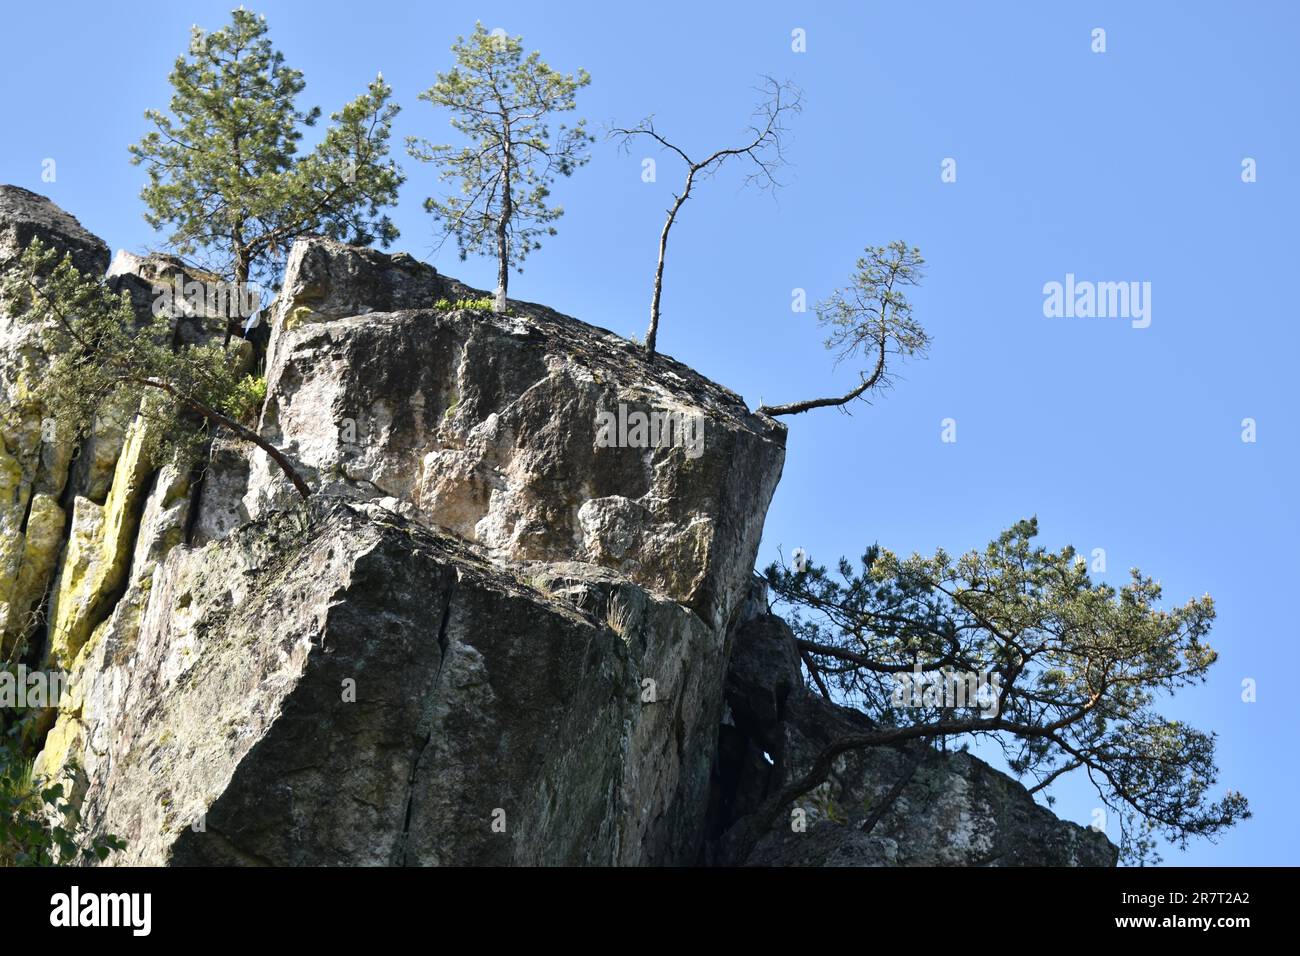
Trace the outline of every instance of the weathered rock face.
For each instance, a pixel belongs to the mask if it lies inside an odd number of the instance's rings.
[[[144,422],[138,421],[131,426],[129,439],[118,461],[108,498],[102,506],[83,496],[75,499],[71,535],[63,564],[51,598],[47,662],[53,667],[66,670],[90,635],[93,626],[106,617],[126,580],[131,565],[141,509],[154,471],[143,452]]]
[[[232,303],[228,285],[216,275],[188,266],[178,257],[156,253],[142,257],[119,249],[108,268],[106,278],[113,291],[128,293],[141,322],[146,321],[157,305],[168,312],[173,321],[173,337],[177,344],[194,344],[209,340],[217,330],[224,330],[224,319],[238,318],[243,303]]]
[[[694,862],[699,853],[723,663],[720,636],[687,610],[606,571],[580,566],[504,566],[486,561],[478,549],[426,530],[378,507],[322,498],[306,509],[272,515],[200,550],[177,549],[156,576],[137,637],[126,641],[110,626],[84,665],[97,676],[84,706],[85,818],[95,830],[123,835],[129,847],[117,862],[157,864],[641,864]]]
[[[149,522],[140,521],[155,482],[155,467],[141,453],[144,426],[134,406],[114,402],[100,409],[88,436],[77,448],[64,436],[55,435],[31,389],[46,363],[36,326],[19,322],[0,304],[0,516],[0,644],[5,653],[49,624],[43,660],[48,666],[68,667],[95,627],[108,617],[127,583],[143,574],[141,554],[159,556],[149,538]],[[91,276],[104,273],[111,288],[130,294],[141,324],[150,319],[159,286],[215,278],[189,269],[172,256],[139,257],[121,251],[109,266],[108,247],[46,198],[14,186],[0,186],[0,263],[18,255],[34,239],[71,254],[74,265]],[[190,308],[179,295],[170,306],[177,343],[195,343],[212,335],[211,314]]]
[[[438,297],[472,292],[407,258],[323,242],[299,244],[275,313],[264,429],[299,459],[321,492],[305,512],[248,446],[220,439],[199,479],[199,502],[191,515],[190,475],[154,467],[139,454],[145,426],[129,409],[106,410],[75,464],[70,520],[61,537],[45,506],[31,510],[56,553],[42,660],[70,671],[72,691],[47,737],[36,770],[52,774],[79,763],[76,792],[91,832],[123,835],[130,849],[112,862],[455,863],[694,863],[701,855],[729,619],[753,562],[765,507],[780,475],[784,430],[750,415],[738,398],[669,360],[643,369],[615,336],[541,309],[508,318],[428,309]],[[705,418],[696,446],[597,448],[597,410],[655,401]],[[108,280],[130,293],[142,318],[163,281],[192,278],[175,259],[118,255]],[[355,435],[340,430],[340,411],[356,407]],[[421,527],[451,529],[463,544]],[[204,831],[184,826],[203,814]]]
[[[0,452],[0,636],[33,640],[26,660],[68,670],[70,692],[49,727],[35,772],[57,776],[77,765],[73,795],[92,834],[114,833],[128,843],[110,864],[694,864],[710,859],[710,842],[830,737],[862,719],[805,691],[788,631],[756,604],[749,580],[767,507],[782,470],[785,429],[667,356],[647,365],[639,350],[609,332],[522,302],[507,316],[433,305],[476,293],[411,258],[314,239],[296,244],[272,315],[261,431],[298,462],[317,493],[304,505],[262,453],[221,436],[198,472],[145,460],[146,421],[132,408],[103,408],[80,449],[46,438],[27,389],[43,360],[31,334],[0,313],[0,379],[6,404]],[[1110,846],[1055,820],[1006,779],[973,759],[954,755],[926,765],[894,811],[867,837],[822,819],[798,842],[772,835],[756,848],[749,863],[1099,862]],[[108,249],[42,196],[0,186],[0,258],[37,237],[69,251],[85,271],[103,271]],[[107,281],[130,295],[143,322],[164,282],[212,281],[168,256],[117,256]],[[892,751],[851,757],[807,807],[853,806],[888,786],[901,755]],[[181,345],[208,336],[212,317],[177,300],[173,341]],[[677,432],[638,433],[635,413],[658,412]],[[728,676],[724,672],[739,621],[747,621]]]
[[[761,536],[762,519],[782,468],[785,427],[749,413],[739,397],[664,356],[650,366],[635,347],[610,333],[537,307],[516,303],[510,317],[475,311],[410,310],[410,303],[430,300],[440,287],[433,270],[324,240],[299,241],[291,258],[267,364],[268,394],[261,430],[303,465],[314,485],[332,494],[409,502],[421,520],[483,545],[494,555],[508,560],[577,560],[609,567],[692,608],[717,629],[742,597]],[[681,413],[700,428],[699,443],[659,447],[601,447],[598,416],[624,411]],[[244,508],[254,516],[292,501],[293,492],[264,454],[257,453]],[[408,311],[376,312],[391,305]]]
[[[914,745],[846,753],[837,761],[826,783],[795,803],[804,830],[779,822],[755,847],[744,862],[762,866],[1114,866],[1119,852],[1102,834],[1060,819],[1036,803],[1021,784],[965,752],[943,753]],[[743,625],[736,634],[726,686],[728,717],[722,730],[714,808],[714,836],[754,810],[764,797],[805,773],[825,746],[838,738],[871,730],[871,722],[861,713],[832,704],[804,685],[793,635],[782,619],[762,613]],[[867,833],[861,828],[901,778],[909,781]]]
[[[248,486],[251,450],[245,442],[223,436],[214,440],[202,477],[202,482],[195,508],[195,515],[189,537],[191,545],[200,546],[223,537],[250,519],[242,501]]]
[[[455,295],[463,288],[456,281],[440,276],[434,268],[404,253],[389,255],[368,247],[350,246],[324,237],[294,242],[286,267],[282,294],[276,299],[273,324],[277,330],[290,329],[303,324],[370,313],[433,308],[434,302],[447,295]]]

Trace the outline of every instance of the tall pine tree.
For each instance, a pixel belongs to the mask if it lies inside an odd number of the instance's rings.
[[[181,255],[203,254],[207,269],[242,286],[252,279],[274,281],[289,244],[300,234],[322,234],[351,243],[388,245],[399,233],[381,209],[394,203],[403,177],[388,151],[391,121],[400,108],[389,102],[391,89],[379,74],[364,93],[331,116],[332,123],[314,150],[298,154],[304,127],[314,127],[321,109],[299,110],[294,102],[305,86],[301,72],[288,66],[269,40],[266,20],[240,7],[225,28],[209,34],[195,26],[188,52],[178,58],[169,79],[174,89],[169,115],[151,109],[145,116],[157,127],[131,148],[133,163],[146,165],[150,180],[140,193],[147,207],[145,218],[156,229],[171,227],[167,245]]]
[[[505,312],[510,266],[520,267],[528,253],[540,247],[540,236],[556,234],[552,223],[563,214],[563,208],[546,204],[556,175],[567,176],[590,159],[585,151],[592,140],[581,119],[571,128],[561,124],[553,137],[549,127],[551,114],[570,111],[576,108],[576,92],[591,81],[585,69],[568,76],[551,69],[536,51],[524,56],[521,39],[476,26],[470,38],[460,37],[452,48],[456,65],[419,97],[452,112],[451,125],[470,142],[466,146],[436,145],[411,136],[406,143],[411,157],[441,166],[440,179],[460,181],[460,194],[443,199],[427,198],[424,206],[443,225],[446,235],[455,236],[462,260],[471,252],[496,256],[498,267],[495,311]]]

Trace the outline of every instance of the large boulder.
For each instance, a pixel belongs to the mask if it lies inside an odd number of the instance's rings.
[[[837,760],[826,782],[794,803],[789,820],[782,819],[758,841],[742,862],[757,866],[1115,866],[1119,852],[1102,833],[1059,819],[1036,801],[1020,783],[966,752],[940,752],[922,744],[847,752]],[[870,732],[873,724],[863,713],[831,703],[803,683],[795,639],[786,622],[772,614],[758,614],[737,630],[726,682],[727,714],[721,733],[719,770],[715,783],[712,832],[726,847],[728,830],[744,820],[767,796],[806,773],[825,746],[845,736]],[[902,779],[908,781],[867,833],[862,827]]]
[[[145,455],[151,424],[133,408],[102,408],[74,461],[70,442],[49,439],[29,390],[44,360],[29,328],[0,313],[0,631],[6,650],[22,636],[44,637],[43,662],[68,671],[68,694],[38,724],[47,735],[34,772],[68,778],[89,833],[126,839],[110,864],[690,864],[708,860],[727,830],[835,735],[861,727],[862,715],[828,704],[804,688],[791,634],[749,586],[764,517],[783,464],[785,428],[667,356],[648,363],[640,349],[607,331],[523,302],[502,317],[463,303],[479,294],[411,258],[314,239],[295,244],[271,321],[261,433],[286,451],[318,493],[304,504],[262,452],[222,436],[202,469],[158,468]],[[1014,782],[967,755],[935,755],[869,835],[846,825],[898,777],[911,753],[886,749],[846,757],[824,790],[800,802],[813,824],[804,835],[768,834],[746,863],[1113,863],[1105,838],[1057,821]],[[42,196],[0,186],[0,262],[39,235],[91,273],[107,266],[107,248]],[[130,296],[143,323],[165,284],[217,281],[171,257],[118,255],[107,281]],[[176,304],[173,342],[199,342],[226,324],[184,302]],[[638,430],[637,413],[649,419],[664,435]]]
[[[369,247],[353,246],[322,237],[315,237],[294,242],[286,267],[282,290],[275,303],[273,323],[277,328],[289,328],[306,323],[369,313],[431,308],[437,300],[459,288],[459,284],[438,274],[433,267],[405,253],[387,254]]]
[[[702,856],[730,619],[744,597],[766,507],[781,471],[784,428],[748,413],[740,399],[667,358],[649,367],[631,346],[611,334],[535,306],[505,317],[432,305],[474,293],[411,259],[318,241],[298,244],[275,312],[262,431],[293,455],[319,492],[304,506],[268,462],[245,443],[219,438],[195,485],[172,465],[156,470],[141,454],[148,425],[126,410],[97,424],[79,457],[51,596],[45,662],[69,671],[69,688],[35,767],[42,776],[74,772],[72,794],[91,832],[124,837],[123,863],[539,863],[690,864]],[[605,447],[598,442],[597,413],[620,405],[698,412],[702,428],[697,446]],[[197,275],[170,257],[118,255],[108,281],[130,294],[142,319],[164,282]],[[54,540],[62,527],[44,498],[32,519]]]
[[[156,571],[138,631],[126,636],[112,624],[95,636],[82,660],[75,720],[62,720],[50,739],[42,770],[69,752],[82,754],[82,813],[92,832],[123,836],[128,848],[110,862],[148,864],[689,864],[699,857],[724,662],[721,637],[688,610],[635,586],[617,573],[587,565],[504,565],[487,560],[483,550],[429,530],[374,505],[321,498],[289,512],[273,513],[202,549],[174,548]]]
[[[740,397],[665,356],[648,363],[641,349],[613,334],[538,306],[513,302],[507,316],[474,309],[411,308],[435,294],[438,277],[406,261],[324,240],[300,240],[290,260],[267,361],[268,396],[261,422],[262,433],[300,463],[312,484],[327,493],[408,502],[420,520],[484,546],[490,554],[506,560],[581,561],[616,569],[637,583],[690,607],[714,628],[722,628],[747,589],[767,507],[781,473],[785,426],[749,412]],[[245,508],[252,517],[290,504],[295,494],[266,455],[254,454]],[[672,415],[678,430],[661,429],[657,448],[648,431],[639,437],[631,427],[637,414]],[[443,280],[456,296],[466,291]]]

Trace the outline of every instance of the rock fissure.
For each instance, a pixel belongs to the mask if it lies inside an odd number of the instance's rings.
[[[443,671],[450,652],[448,630],[456,588],[454,577],[448,585],[437,634],[437,642],[439,650],[439,662],[428,691],[428,698],[423,708],[428,724],[422,740],[416,749],[409,777],[404,820],[397,857],[403,866],[408,865],[407,848],[412,819],[421,762],[432,740],[434,732],[432,709],[434,699],[438,693]]]

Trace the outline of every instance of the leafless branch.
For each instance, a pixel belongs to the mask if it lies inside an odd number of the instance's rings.
[[[629,151],[632,140],[648,138],[679,157],[688,166],[682,191],[674,195],[660,237],[648,328],[645,343],[646,352],[651,361],[655,356],[667,243],[670,231],[682,206],[689,197],[696,182],[709,178],[731,158],[747,158],[751,164],[750,172],[745,176],[744,183],[766,190],[774,190],[782,185],[776,174],[786,165],[787,119],[802,110],[802,92],[791,83],[765,77],[759,89],[762,98],[742,144],[717,150],[698,160],[693,160],[686,150],[658,131],[652,115],[633,127],[614,127],[608,135],[619,140],[624,151]]]

